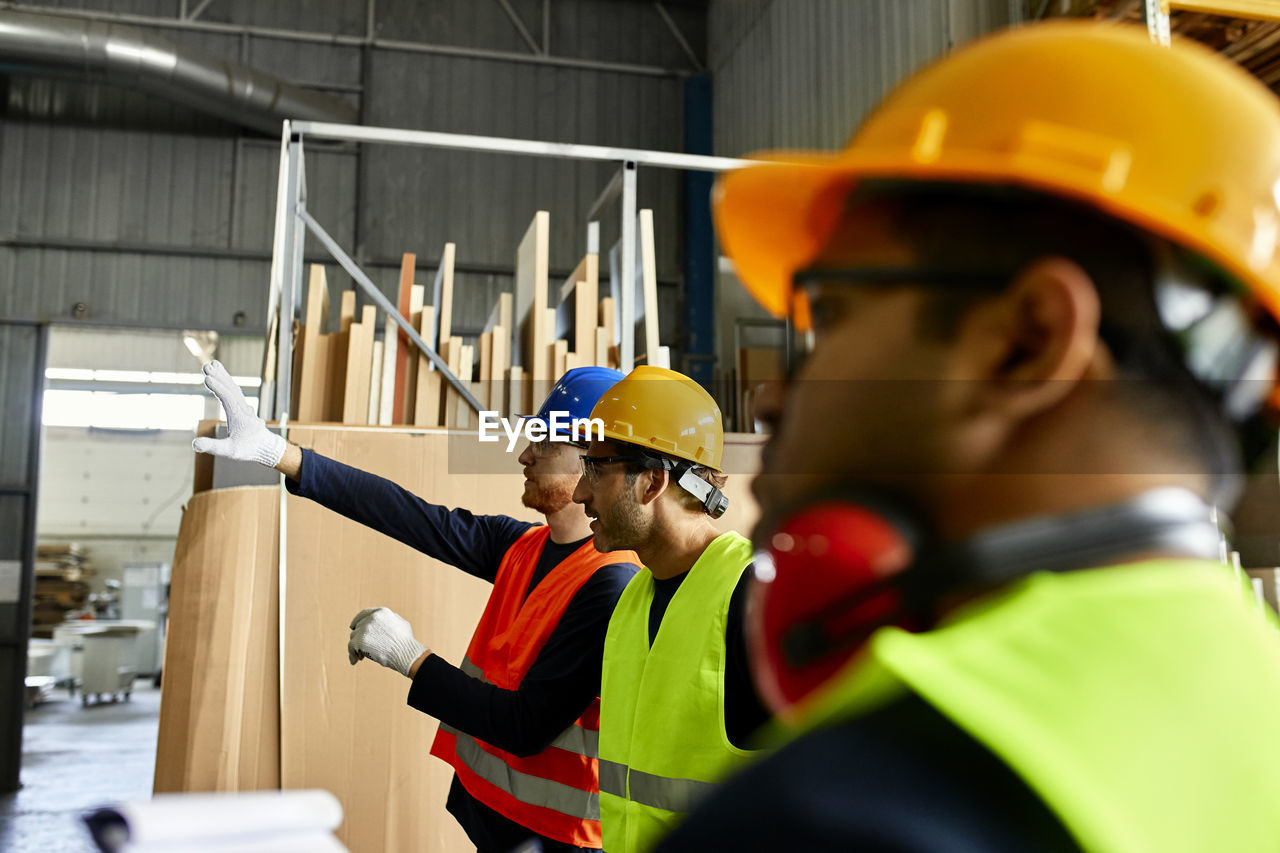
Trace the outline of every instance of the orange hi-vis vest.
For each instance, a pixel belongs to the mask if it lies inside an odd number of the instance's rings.
[[[529,757],[518,757],[441,722],[430,753],[450,763],[467,793],[502,815],[544,837],[582,847],[600,848],[598,765],[599,700],[597,696],[579,718],[542,751]],[[578,590],[600,567],[619,563],[639,563],[634,552],[599,553],[589,541],[550,571],[525,598],[534,571],[551,533],[543,524],[526,531],[505,553],[495,576],[494,589],[474,633],[461,668],[469,675],[507,690],[517,689]]]

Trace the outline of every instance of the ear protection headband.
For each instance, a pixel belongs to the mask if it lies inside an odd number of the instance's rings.
[[[757,689],[776,715],[789,717],[796,705],[833,677],[879,628],[892,624],[911,630],[926,630],[937,619],[940,604],[950,595],[994,587],[1039,571],[1059,572],[1107,565],[1143,552],[1176,553],[1199,559],[1218,560],[1220,535],[1209,506],[1185,488],[1161,488],[1122,503],[1069,514],[1034,518],[991,528],[957,545],[941,547],[911,513],[879,496],[848,494],[819,498],[791,514],[759,544],[747,607],[748,648]]]

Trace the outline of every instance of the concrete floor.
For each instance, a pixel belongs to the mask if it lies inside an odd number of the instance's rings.
[[[60,853],[96,850],[78,816],[101,805],[123,800],[150,799],[154,769],[160,690],[151,686],[150,678],[137,680],[131,701],[82,707],[79,696],[69,699],[65,690],[54,691],[53,700],[29,712],[25,720],[21,780],[24,787],[15,794],[0,796],[0,851],[31,851],[35,853]]]

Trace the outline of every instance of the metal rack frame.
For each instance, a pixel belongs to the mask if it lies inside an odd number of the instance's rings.
[[[375,304],[389,315],[475,411],[482,409],[477,399],[354,261],[307,210],[304,139],[308,138],[477,151],[505,154],[616,163],[619,169],[594,204],[589,217],[593,219],[615,200],[620,200],[621,260],[619,345],[621,368],[629,372],[634,362],[637,183],[638,166],[718,172],[750,165],[750,160],[669,152],[318,122],[285,120],[282,127],[280,163],[267,318],[268,335],[275,327],[276,342],[274,363],[264,361],[264,383],[260,398],[260,411],[266,418],[288,418],[292,376],[291,338],[294,321],[301,321],[304,235],[310,231]]]

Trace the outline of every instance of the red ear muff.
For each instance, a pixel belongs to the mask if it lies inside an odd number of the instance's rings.
[[[786,718],[794,706],[838,672],[875,629],[899,620],[905,611],[903,592],[890,580],[912,565],[916,550],[905,526],[868,507],[855,503],[833,500],[810,505],[778,526],[758,553],[747,605],[747,639],[753,674],[760,695],[776,715]]]

